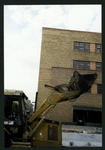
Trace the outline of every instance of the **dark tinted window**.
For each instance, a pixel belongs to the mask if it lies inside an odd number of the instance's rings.
[[[79,69],[84,69],[84,61],[79,61]]]
[[[102,84],[98,84],[97,87],[98,93],[102,94]]]
[[[74,108],[73,113],[73,120],[74,122],[83,123],[81,122],[86,123],[102,123],[102,112],[101,111],[87,110],[83,109],[85,110],[75,110]]]
[[[89,70],[90,68],[90,63],[89,62],[85,62],[85,70]]]
[[[77,50],[82,51],[89,51],[90,49],[90,44],[88,43],[78,42],[74,42],[74,50],[75,50],[79,51]]]
[[[84,51],[84,43],[80,43],[79,51],[80,49],[80,51]]]
[[[81,70],[85,69],[83,70],[89,70],[90,68],[90,62],[80,61],[74,60],[73,64],[74,62],[73,66],[74,64],[74,69],[83,69]]]
[[[78,42],[74,42],[74,50],[79,50],[79,43]]]
[[[96,62],[96,69],[97,71],[101,71],[102,69],[101,64],[102,66],[101,62]]]
[[[90,49],[90,44],[89,43],[85,43],[85,51],[89,51]]]
[[[96,44],[96,52],[102,52],[102,45],[100,44]]]
[[[78,61],[74,61],[74,69],[79,69],[78,66]]]

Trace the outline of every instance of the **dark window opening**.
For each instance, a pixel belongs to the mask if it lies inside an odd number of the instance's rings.
[[[78,42],[74,42],[74,50],[79,50],[79,43]]]
[[[84,67],[84,61],[79,61],[79,69],[82,69],[83,71]]]
[[[96,52],[100,52],[98,53],[102,52],[102,45],[100,44],[96,44]]]
[[[97,84],[98,93],[102,94],[102,84]]]
[[[90,70],[90,62],[80,61],[75,60],[73,61],[74,65],[73,63],[74,67],[73,65],[74,69],[89,70]]]
[[[101,71],[102,69],[102,63],[100,62],[96,62],[96,69],[97,71]]]
[[[85,70],[90,70],[90,63],[89,62],[85,62]]]
[[[94,123],[95,124],[100,123],[101,125],[102,121],[102,111],[97,110],[99,109],[94,110],[96,109],[91,110],[93,109],[85,109],[85,108],[81,110],[81,108],[77,109],[73,109],[73,122],[76,122],[81,125],[85,125],[85,123]]]
[[[79,51],[80,49],[80,51],[84,51],[84,43],[80,43]]]
[[[89,43],[85,43],[85,51],[89,51],[90,49],[90,44]]]
[[[74,61],[74,69],[79,69],[78,66],[79,61],[78,63],[78,61]]]
[[[88,43],[78,42],[74,42],[74,50],[81,51],[89,51],[90,49],[90,44]]]
[[[4,113],[5,117],[10,120],[20,120],[19,111],[19,101],[17,100],[7,100],[6,105],[5,103]]]

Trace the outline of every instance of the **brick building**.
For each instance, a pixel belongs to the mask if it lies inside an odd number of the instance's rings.
[[[86,74],[97,73],[98,77],[91,89],[86,93],[85,93],[79,97],[76,101],[72,102],[68,101],[59,103],[51,110],[47,117],[47,118],[58,121],[64,122],[79,123],[81,119],[82,121],[85,125],[90,124],[97,124],[97,125],[102,123],[102,44],[101,33],[90,32],[78,31],[68,30],[49,28],[44,28],[46,27],[42,28],[42,41],[41,50],[40,69],[39,76],[38,91],[37,108],[40,107],[41,103],[54,91],[52,90],[43,86],[46,84],[54,86],[56,86],[55,85],[67,83],[69,79],[75,70],[79,71],[82,74]]]

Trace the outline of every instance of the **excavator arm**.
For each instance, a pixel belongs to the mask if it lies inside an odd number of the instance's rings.
[[[39,109],[35,112],[34,112],[28,121],[30,123],[33,121],[42,114],[45,115],[46,115],[46,114],[48,111],[49,110],[54,107],[55,107],[56,104],[61,101],[66,101],[67,100],[76,98],[76,97],[79,93],[79,91],[71,91],[73,92],[63,93],[50,95],[42,104],[40,108],[39,106]]]
[[[78,72],[76,70],[73,74],[73,75],[70,79],[68,84],[64,84],[58,85],[54,87],[52,86],[46,85],[44,86],[49,87],[59,92],[60,93],[53,94],[49,96],[48,97],[37,110],[32,113],[27,119],[27,124],[30,125],[36,120],[36,119],[41,118],[41,119],[35,126],[29,134],[29,138],[32,137],[32,136],[37,129],[42,123],[47,114],[51,109],[55,107],[55,105],[59,102],[75,99],[79,97],[82,93],[84,93],[89,90],[89,89],[93,84],[95,80],[96,80],[98,75],[96,73],[94,74],[82,75]],[[68,88],[68,91],[63,90],[63,86],[64,87]]]
[[[41,117],[41,119],[32,131],[33,132],[30,132],[29,136],[30,138],[35,131],[36,131],[39,126],[44,120],[48,112],[53,108],[54,108],[57,103],[61,101],[65,101],[69,99],[73,99],[77,97],[75,96],[79,94],[79,91],[73,91],[68,93],[55,94],[51,95],[46,99],[38,110],[32,115],[28,121],[28,124],[31,124],[36,118]]]

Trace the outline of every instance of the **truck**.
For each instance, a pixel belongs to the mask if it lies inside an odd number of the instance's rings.
[[[10,133],[12,137],[23,137],[25,122],[28,115],[33,112],[33,104],[31,104],[24,92],[19,90],[6,90],[8,89],[4,90],[4,127],[5,143],[5,147],[7,147],[11,145],[10,135]]]
[[[49,85],[45,85],[45,87],[53,89],[53,90],[57,92],[50,95],[45,99],[40,107],[32,112],[31,114],[27,116],[26,114],[24,117],[23,126],[19,132],[18,130],[18,135],[14,136],[9,129],[5,123],[5,131],[11,141],[9,147],[62,147],[62,139],[61,122],[56,121],[48,119],[46,119],[47,114],[49,113],[51,109],[53,109],[56,105],[58,103],[65,101],[69,101],[75,99],[75,100],[82,94],[88,91],[91,87],[98,76],[96,73],[92,74],[81,74],[77,71],[74,71],[73,75],[72,75],[67,84],[62,84],[54,86]]]

